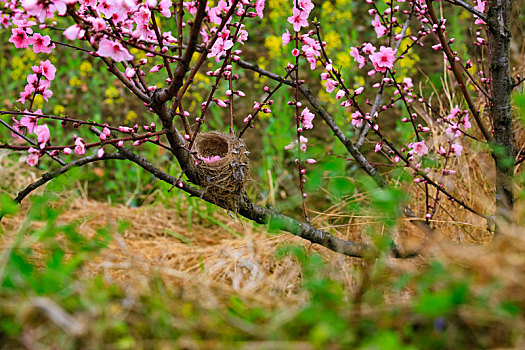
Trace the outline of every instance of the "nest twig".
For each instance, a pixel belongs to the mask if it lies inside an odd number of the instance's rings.
[[[198,134],[192,148],[192,155],[198,177],[199,184],[206,195],[214,201],[218,205],[222,204],[237,213],[238,204],[244,192],[245,183],[249,177],[249,152],[243,140],[231,135],[213,131]]]

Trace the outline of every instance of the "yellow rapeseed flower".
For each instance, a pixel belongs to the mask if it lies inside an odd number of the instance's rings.
[[[137,116],[138,116],[136,112],[132,110],[130,110],[125,117],[126,120],[128,121],[132,121],[136,120]]]
[[[92,64],[88,61],[85,60],[84,62],[83,60],[80,66],[80,73],[82,77],[85,77],[91,75],[92,71]]]
[[[62,105],[58,104],[54,107],[53,114],[56,115],[61,115],[65,114],[65,107]]]
[[[105,91],[105,96],[108,98],[115,98],[119,96],[119,93],[117,89],[113,86],[109,86]]]
[[[268,55],[270,59],[274,59],[277,55],[280,55],[282,44],[282,38],[278,36],[271,35],[271,36],[266,37],[264,45],[268,50]]]
[[[328,55],[329,55],[333,52],[338,50],[341,44],[341,39],[340,35],[336,32],[335,31],[331,31],[331,32],[326,33],[324,40],[325,42],[326,40],[327,45],[324,50],[326,50]]]
[[[82,85],[82,80],[81,80],[77,77],[75,76],[70,79],[69,84],[72,87],[74,87]]]

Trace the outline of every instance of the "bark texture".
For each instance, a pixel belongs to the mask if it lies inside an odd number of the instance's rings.
[[[513,83],[510,73],[510,42],[511,38],[510,25],[510,17],[512,6],[512,0],[490,0],[487,18],[490,32],[490,69],[492,80],[492,91],[491,116],[493,127],[495,148],[493,154],[496,166],[496,208],[498,217],[508,220],[512,219],[514,199],[512,180],[514,151],[513,130],[513,124],[511,108],[511,94]]]

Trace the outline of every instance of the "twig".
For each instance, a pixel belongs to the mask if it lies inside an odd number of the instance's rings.
[[[106,153],[101,157],[96,156],[98,155],[93,155],[86,157],[73,161],[54,171],[43,174],[41,178],[27,186],[26,188],[19,192],[17,196],[14,200],[19,203],[29,194],[36,189],[41,186],[53,179],[76,167],[77,167],[93,162],[102,160],[115,159],[127,159],[120,153]]]
[[[384,79],[387,75],[388,71],[383,74],[383,78],[379,89],[376,95],[370,114],[371,118],[375,114],[380,103],[383,93],[385,83]],[[363,128],[356,143],[357,150],[361,148],[366,138],[366,136],[370,128],[370,124],[364,122]],[[413,10],[412,10],[404,25],[400,34],[400,39],[396,43],[394,50],[397,52],[403,39],[406,32],[410,23]]]
[[[471,13],[478,17],[485,22],[487,22],[487,18],[486,18],[485,14],[484,14],[465,2],[461,0],[445,0],[448,2],[454,5],[462,7]]]
[[[1,119],[0,118],[0,123],[6,127],[11,131],[29,143],[37,148],[39,148],[38,147],[37,143],[30,139],[26,136]],[[45,151],[45,153],[51,157],[54,160],[61,165],[65,165],[66,164],[63,160],[58,157],[49,155],[49,152]]]

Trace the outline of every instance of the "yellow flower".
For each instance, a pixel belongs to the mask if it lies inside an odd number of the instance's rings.
[[[278,36],[276,36],[270,35],[272,36],[268,36],[265,40],[265,46],[268,50],[268,55],[270,59],[274,59],[278,54],[279,56],[281,52],[282,42],[282,38]]]
[[[334,14],[336,11],[334,7],[330,1],[324,1],[321,8],[323,16],[325,14],[329,22],[335,22],[336,18],[331,14]]]
[[[364,86],[365,84],[365,79],[364,77],[359,75],[354,77],[354,83],[353,88],[356,89],[359,87]]]
[[[119,93],[117,89],[113,86],[109,86],[105,91],[105,96],[108,98],[115,98],[119,96]]]
[[[82,61],[81,65],[80,66],[80,72],[82,77],[87,77],[85,76],[91,75],[92,70],[92,66],[90,62],[88,61]]]
[[[54,115],[61,115],[65,114],[65,107],[59,104],[55,106],[53,112]]]
[[[324,50],[326,50],[328,55],[329,55],[334,51],[338,51],[339,48],[341,44],[341,39],[340,35],[336,32],[331,31],[333,32],[328,32],[325,36],[324,41],[326,41],[327,45]]]
[[[43,108],[44,100],[42,96],[38,94],[38,95],[35,96],[33,107],[35,109],[41,109]]]
[[[287,1],[285,0],[270,0],[268,6],[270,10],[269,16],[270,20],[274,22],[279,20],[283,18],[288,15],[288,11],[289,11],[291,16],[291,11],[287,5]]]
[[[135,111],[131,110],[130,110],[125,117],[126,120],[128,121],[132,121],[136,120],[137,116],[137,113]]]
[[[337,66],[342,66],[343,69],[351,67],[351,59],[348,53],[343,51],[336,54],[336,62],[335,62]]]
[[[77,77],[75,76],[70,79],[69,84],[72,87],[74,87],[82,85],[82,80],[81,80]]]

